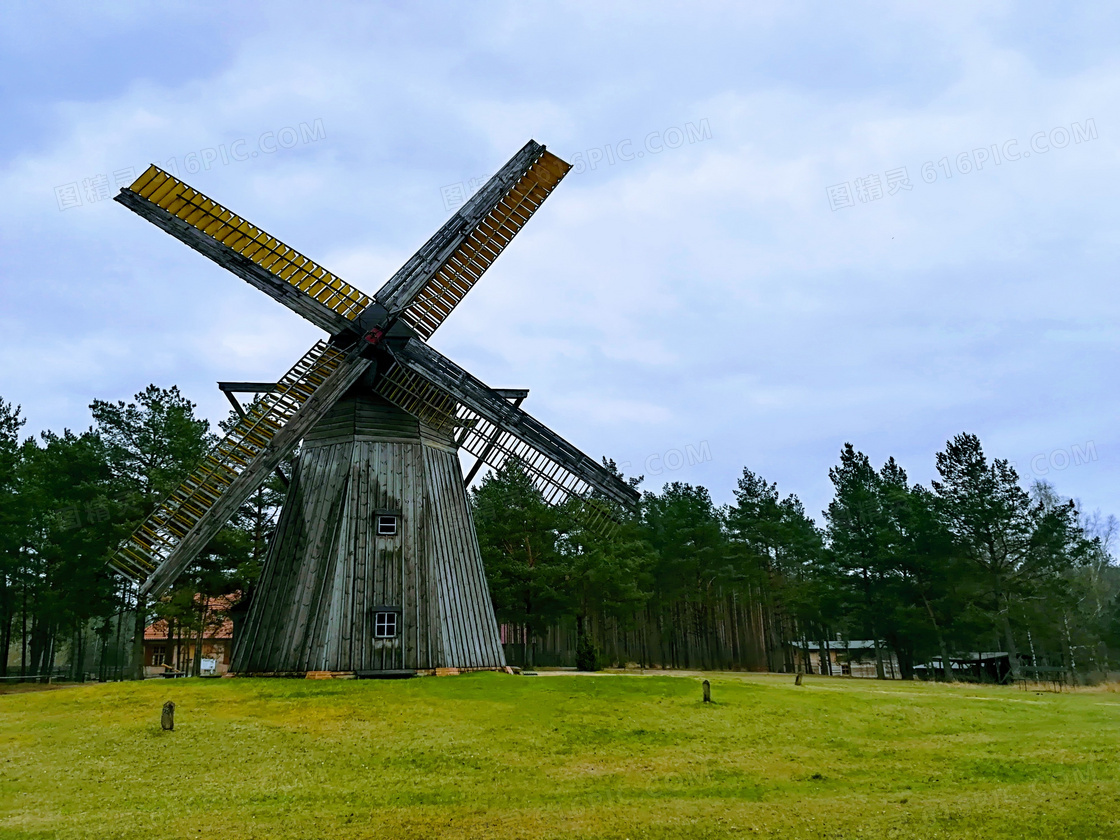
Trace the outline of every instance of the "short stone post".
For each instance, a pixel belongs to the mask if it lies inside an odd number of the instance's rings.
[[[795,677],[795,685],[799,686],[802,684],[803,674],[799,672]]]
[[[703,703],[711,703],[711,691],[710,684],[709,680],[705,679],[702,683],[703,697]]]
[[[174,715],[175,705],[172,701],[168,701],[163,705],[161,719],[161,728],[166,731],[172,731],[174,728]]]

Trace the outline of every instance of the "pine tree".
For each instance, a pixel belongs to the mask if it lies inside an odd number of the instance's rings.
[[[860,629],[871,636],[875,648],[877,678],[884,679],[885,673],[880,641],[884,636],[885,568],[882,549],[883,531],[887,523],[880,491],[881,480],[864,453],[856,451],[850,442],[842,448],[840,465],[830,469],[829,476],[835,488],[835,495],[825,512],[830,549],[840,581],[846,584],[853,597],[849,603],[850,612]]]
[[[988,601],[988,610],[1006,645],[1013,677],[1020,677],[1019,647],[1013,620],[1029,600],[1042,596],[1048,588],[1051,599],[1063,586],[1061,574],[1085,559],[1088,547],[1078,524],[1075,503],[1045,498],[1034,500],[1019,484],[1019,476],[1006,460],[995,459],[989,464],[976,435],[960,434],[948,442],[945,450],[937,454],[937,468],[942,480],[933,483],[958,549],[974,565]]]
[[[535,639],[565,611],[568,599],[565,590],[565,570],[557,545],[560,522],[558,511],[547,504],[518,460],[510,459],[497,473],[489,472],[472,491],[472,505],[481,553],[498,622],[520,627],[528,665],[532,668]]]

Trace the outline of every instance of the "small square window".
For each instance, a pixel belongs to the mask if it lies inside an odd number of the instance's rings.
[[[398,524],[397,517],[393,515],[377,515],[377,534],[380,536],[392,536],[397,534]]]
[[[398,613],[387,611],[376,612],[374,616],[374,637],[379,639],[394,638],[397,636],[398,619]]]

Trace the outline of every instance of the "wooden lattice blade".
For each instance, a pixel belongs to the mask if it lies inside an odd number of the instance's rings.
[[[341,396],[367,370],[371,362],[359,355],[359,347],[345,351],[319,341],[242,419],[171,496],[164,500],[109,561],[116,570],[140,583],[143,596],[157,597],[167,589],[236,511]]]
[[[382,396],[440,431],[457,433],[458,445],[498,470],[511,458],[518,459],[548,503],[563,504],[574,499],[587,500],[597,495],[628,508],[633,507],[639,499],[639,492],[521,409],[419,340],[413,339],[392,350],[393,363],[378,378],[375,388]],[[593,503],[585,508],[597,510]]]
[[[332,334],[354,328],[353,323],[371,303],[372,299],[324,268],[153,164],[131,186],[122,189],[114,199]]]
[[[397,314],[423,338],[428,339],[544,201],[571,167],[532,139],[452,217],[376,294],[376,298],[390,313]]]

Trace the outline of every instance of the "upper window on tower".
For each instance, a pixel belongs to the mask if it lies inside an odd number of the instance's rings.
[[[398,516],[387,514],[378,514],[376,518],[377,535],[382,536],[393,536],[398,534]]]

